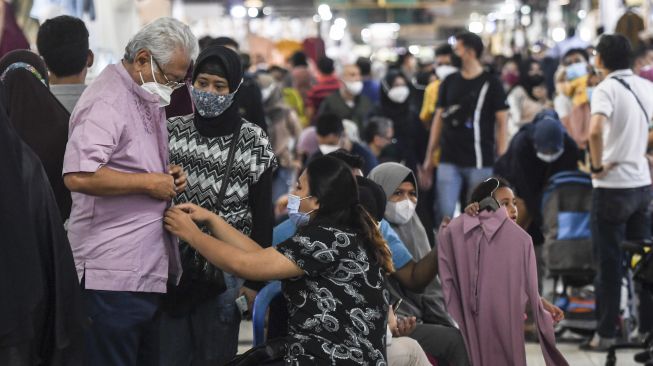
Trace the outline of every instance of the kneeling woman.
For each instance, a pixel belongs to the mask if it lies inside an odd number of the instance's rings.
[[[373,220],[358,202],[358,188],[350,169],[337,159],[326,156],[312,161],[299,179],[291,200],[300,218],[297,222],[304,223],[295,236],[273,248],[263,249],[256,243],[230,226],[220,217],[195,205],[185,204],[174,207],[167,212],[165,219],[166,228],[199,251],[204,257],[225,271],[254,281],[283,280],[283,293],[289,305],[289,327],[290,339],[285,360],[293,365],[334,365],[385,364],[385,340],[388,305],[388,295],[384,285],[385,275],[393,270],[390,251],[381,236]],[[198,223],[210,228],[212,236],[203,233],[197,228]]]

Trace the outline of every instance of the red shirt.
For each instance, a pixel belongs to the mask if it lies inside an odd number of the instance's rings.
[[[308,101],[315,111],[319,110],[320,105],[325,98],[330,95],[336,91],[340,89],[340,82],[337,77],[331,75],[327,76],[323,76],[319,77],[317,83],[313,87],[308,93]]]

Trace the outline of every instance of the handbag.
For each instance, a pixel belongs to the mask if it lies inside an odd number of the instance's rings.
[[[226,290],[226,286],[222,270],[212,264],[188,244],[182,242],[180,245],[180,254],[182,266],[184,273],[188,280],[210,286],[212,294],[224,292]],[[238,125],[230,144],[223,181],[216,201],[221,205],[224,199],[234,161],[237,143],[239,139],[242,121]]]

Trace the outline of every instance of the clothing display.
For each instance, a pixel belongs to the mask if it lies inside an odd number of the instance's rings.
[[[2,0],[0,7],[4,7],[3,12],[4,14],[0,29],[0,58],[11,51],[19,49],[29,49],[30,45],[28,41],[16,20],[14,12],[13,6],[6,1]]]
[[[473,365],[526,365],[524,333],[524,314],[528,302],[538,330],[539,340],[546,366],[563,366],[569,364],[556,348],[552,315],[544,310],[538,290],[536,259],[530,236],[509,219],[505,209],[500,209],[495,212],[482,211],[478,216],[461,215],[450,222],[438,235],[439,272],[447,310],[460,327]]]

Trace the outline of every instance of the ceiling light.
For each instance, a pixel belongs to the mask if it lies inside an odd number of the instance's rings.
[[[247,14],[247,10],[244,6],[240,5],[236,5],[232,7],[230,11],[230,15],[235,18],[244,18]]]

